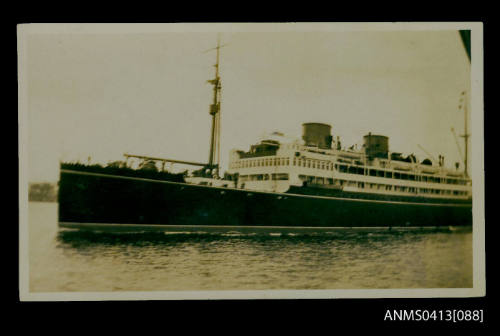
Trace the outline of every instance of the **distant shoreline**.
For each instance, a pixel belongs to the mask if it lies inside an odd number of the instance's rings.
[[[43,182],[39,182],[35,183],[30,183],[29,185],[28,200],[31,202],[57,202],[57,183]]]

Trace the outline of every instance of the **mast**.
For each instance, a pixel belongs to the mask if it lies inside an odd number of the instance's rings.
[[[215,49],[216,51],[215,75],[214,79],[207,81],[213,85],[213,100],[210,106],[209,114],[212,116],[211,131],[210,145],[208,167],[210,177],[211,176],[219,177],[219,163],[220,157],[219,153],[220,145],[220,109],[221,87],[221,81],[219,75],[219,68],[220,48],[222,47],[220,44],[220,37],[218,37],[217,46],[211,50]]]
[[[460,100],[460,101],[463,105],[464,109],[464,134],[459,136],[464,137],[464,148],[465,152],[464,159],[464,173],[466,177],[469,177],[468,170],[468,137],[469,139],[470,135],[468,132],[468,120],[467,109],[468,103],[467,99],[466,90],[461,93],[462,96]]]

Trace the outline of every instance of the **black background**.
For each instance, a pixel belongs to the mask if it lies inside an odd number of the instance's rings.
[[[22,3],[6,11],[10,15],[8,25],[2,30],[4,42],[9,39],[10,44],[2,43],[2,54],[10,56],[3,64],[4,83],[8,72],[11,106],[3,108],[4,126],[4,147],[13,150],[4,159],[4,179],[12,184],[14,196],[5,197],[8,210],[13,213],[13,219],[3,223],[4,259],[10,261],[9,267],[3,267],[3,278],[9,279],[9,287],[5,286],[1,303],[8,305],[1,319],[14,327],[13,332],[25,332],[67,334],[79,333],[118,334],[129,332],[147,335],[189,334],[196,333],[209,334],[222,332],[231,334],[258,333],[329,335],[354,332],[359,328],[374,332],[378,329],[400,328],[407,330],[418,328],[468,328],[481,329],[493,325],[499,317],[491,299],[497,295],[497,276],[491,271],[495,266],[494,248],[497,238],[497,224],[489,209],[495,200],[491,191],[496,189],[496,180],[487,175],[493,168],[496,154],[491,134],[496,124],[496,111],[491,112],[489,93],[497,88],[491,88],[493,72],[498,59],[490,41],[494,27],[487,8],[476,9],[456,2],[436,8],[435,3],[414,2],[382,7],[380,3],[372,3],[371,7],[360,3],[352,3],[352,9],[335,2],[326,7],[315,6],[311,3],[285,4],[271,9],[269,3],[243,2],[230,4],[209,2],[198,4],[194,2],[152,4],[123,2],[107,6],[85,2],[70,2],[50,4],[44,2],[39,4]],[[485,133],[486,198],[486,281],[487,289],[486,296],[481,298],[377,299],[257,300],[169,301],[51,302],[19,302],[18,226],[14,223],[18,216],[18,178],[19,168],[17,138],[17,121],[17,54],[16,26],[20,23],[51,22],[125,22],[300,22],[309,22],[440,21],[484,21]],[[486,322],[403,322],[383,321],[387,309],[393,310],[404,309],[440,310],[455,309],[484,309]],[[13,119],[7,123],[5,117]],[[179,6],[187,6],[182,11]]]

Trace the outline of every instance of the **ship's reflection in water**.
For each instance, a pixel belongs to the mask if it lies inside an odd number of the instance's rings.
[[[219,290],[260,289],[336,289],[379,288],[457,288],[472,287],[472,230],[421,230],[334,230],[327,232],[282,233],[278,231],[263,233],[122,233],[118,234],[89,232],[51,230],[52,234],[39,234],[37,238],[30,236],[30,291],[92,291]],[[32,231],[43,233],[38,227]],[[44,225],[41,220],[37,225]],[[30,229],[35,225],[30,222]]]

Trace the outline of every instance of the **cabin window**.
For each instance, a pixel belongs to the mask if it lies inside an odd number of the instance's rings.
[[[372,176],[376,176],[376,170],[372,169],[369,170],[369,175]]]
[[[327,182],[329,185],[333,185],[333,179],[332,178],[328,178],[327,181]]]
[[[290,164],[290,160],[288,157],[286,160],[286,165],[289,166]]]
[[[392,172],[386,172],[385,175],[386,178],[392,178],[393,176]]]
[[[364,182],[358,182],[358,188],[364,188]]]
[[[386,185],[385,188],[385,190],[390,191],[392,190],[392,185]]]
[[[286,173],[280,173],[278,174],[272,174],[272,180],[287,180],[289,179],[289,175]]]

